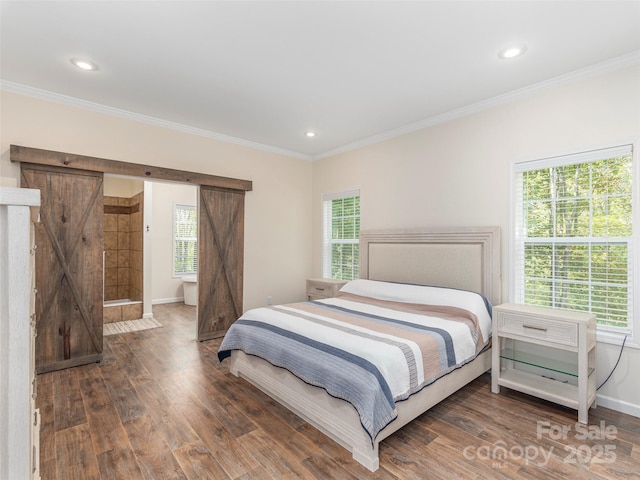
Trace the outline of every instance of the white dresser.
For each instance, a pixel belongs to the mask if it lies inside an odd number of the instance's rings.
[[[35,404],[36,394],[35,361],[34,349],[35,341],[35,323],[34,256],[33,223],[37,218],[40,202],[40,190],[0,187],[0,479],[39,479],[39,444],[40,416]]]

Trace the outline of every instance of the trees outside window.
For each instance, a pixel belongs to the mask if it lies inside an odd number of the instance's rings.
[[[622,147],[524,163],[515,165],[515,290],[516,302],[591,312],[597,315],[599,328],[629,333],[633,307],[633,200],[633,168],[631,145]]]

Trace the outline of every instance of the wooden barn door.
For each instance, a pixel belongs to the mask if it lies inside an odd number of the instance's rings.
[[[198,265],[198,341],[222,337],[231,324],[243,313],[243,265],[244,243],[244,191],[219,189],[210,187],[201,186],[199,200]]]
[[[103,173],[26,164],[22,162],[22,186],[41,190],[40,222],[35,225],[36,249],[36,371],[40,373],[101,361],[103,346],[103,225]]]

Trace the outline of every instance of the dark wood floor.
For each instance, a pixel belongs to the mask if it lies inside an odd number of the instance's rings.
[[[413,479],[436,478],[483,479],[506,478],[541,479],[640,478],[640,419],[600,407],[590,412],[590,431],[586,432],[576,425],[576,412],[514,392],[491,394],[488,375],[482,376],[386,440],[380,445],[380,469],[373,475],[351,459],[350,454],[253,387],[228,373],[228,361],[219,364],[216,354],[220,341],[195,342],[195,307],[174,304],[154,306],[154,315],[165,327],[146,331],[105,337],[104,362],[38,376],[38,403],[42,417],[41,444],[41,475],[43,480],[100,479],[265,479],[296,478],[325,479]]]

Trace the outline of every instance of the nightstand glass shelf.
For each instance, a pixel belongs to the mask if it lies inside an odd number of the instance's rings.
[[[579,373],[577,364],[548,358],[538,355],[530,353],[518,351],[511,348],[506,348],[501,350],[500,355],[501,358],[551,371],[556,372],[575,377],[578,377]],[[590,367],[588,370],[588,375],[591,375],[595,369]]]

